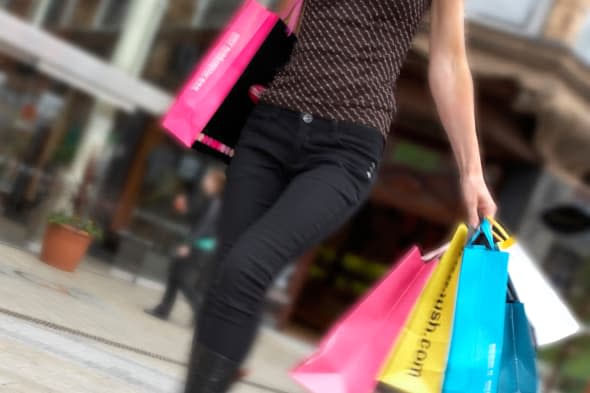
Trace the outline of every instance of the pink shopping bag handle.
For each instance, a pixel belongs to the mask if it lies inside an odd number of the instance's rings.
[[[281,20],[282,19],[287,22],[288,29],[288,33],[291,34],[295,31],[300,20],[303,9],[304,0],[291,0],[290,5],[281,16]]]
[[[434,250],[428,252],[423,255],[422,258],[423,261],[428,262],[438,259],[449,249],[451,243],[447,243]]]

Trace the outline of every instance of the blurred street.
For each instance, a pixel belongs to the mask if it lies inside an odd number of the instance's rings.
[[[184,364],[190,345],[192,326],[190,309],[184,301],[176,307],[170,322],[162,322],[143,313],[143,308],[154,305],[160,295],[159,291],[145,288],[111,277],[107,266],[95,260],[87,259],[77,273],[65,273],[49,267],[30,254],[6,245],[0,245],[0,296],[5,299],[0,310],[0,392],[21,393],[102,393],[123,393],[140,392],[169,393],[180,392],[185,371]],[[244,382],[237,385],[234,391],[238,393],[275,392],[295,393],[301,391],[289,380],[286,371],[310,351],[311,347],[288,336],[265,330],[247,366],[249,374]]]

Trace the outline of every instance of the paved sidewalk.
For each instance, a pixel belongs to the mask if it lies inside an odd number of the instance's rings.
[[[161,292],[132,285],[109,275],[108,267],[94,261],[86,261],[76,273],[67,273],[56,270],[38,261],[34,255],[0,244],[0,342],[0,393],[15,393],[174,393],[181,392],[184,369],[192,333],[190,308],[183,302],[177,305],[170,322],[163,322],[145,315],[142,310],[155,304]],[[245,382],[236,386],[234,393],[280,392],[297,393],[303,392],[287,377],[287,370],[312,350],[310,346],[292,338],[269,330],[264,330],[248,363],[250,374]]]

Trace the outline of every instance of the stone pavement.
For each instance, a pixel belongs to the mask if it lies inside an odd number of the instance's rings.
[[[144,314],[142,310],[156,303],[161,293],[156,290],[140,287],[110,276],[108,267],[95,261],[85,261],[76,273],[61,272],[42,263],[33,255],[0,243],[0,393],[180,393],[192,333],[190,308],[183,300],[175,309],[170,322],[160,321]],[[244,382],[237,385],[232,393],[255,393],[259,392],[296,393],[303,392],[288,378],[287,370],[312,351],[311,346],[293,338],[270,330],[264,330],[247,365],[250,373]]]

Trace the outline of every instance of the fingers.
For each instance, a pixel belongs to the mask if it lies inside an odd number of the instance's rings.
[[[491,196],[485,196],[473,201],[467,201],[468,224],[472,227],[476,228],[480,225],[481,221],[480,217],[490,217],[495,218],[497,211],[497,207]]]
[[[497,212],[497,208],[494,204],[493,206],[490,206],[485,209],[482,209],[482,216],[485,217],[490,217],[494,219],[496,216]]]
[[[495,217],[497,210],[496,204],[487,187],[483,178],[476,179],[468,178],[463,179],[462,188],[466,208],[467,218],[467,224],[476,229],[480,224],[480,217]]]
[[[466,196],[467,219],[468,225],[473,228],[477,228],[480,223],[479,215],[478,202],[476,198],[470,198]]]
[[[488,195],[485,198],[480,204],[480,208],[479,209],[482,216],[483,217],[488,217],[495,218],[495,217],[497,213],[497,206],[492,197]]]
[[[476,207],[474,208],[470,208],[468,212],[468,223],[470,227],[475,228],[479,227],[480,223],[480,220],[477,208]]]
[[[266,89],[266,87],[261,85],[254,85],[249,88],[248,95],[249,93],[249,98],[257,105],[262,95]]]

